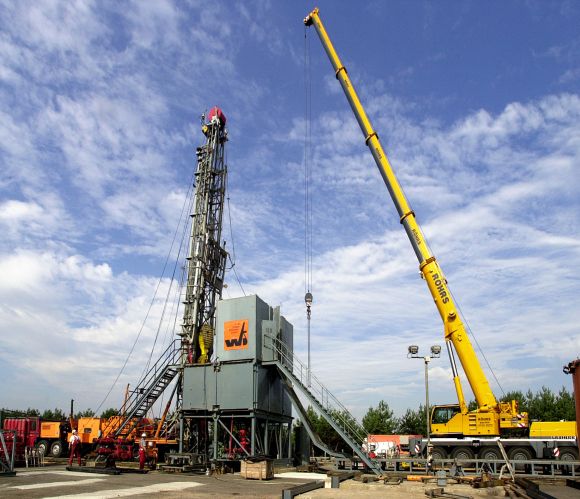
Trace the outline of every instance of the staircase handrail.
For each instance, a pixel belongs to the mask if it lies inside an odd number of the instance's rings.
[[[311,371],[309,374],[307,367],[282,340],[266,332],[264,336],[271,340],[273,349],[285,367],[289,369],[302,385],[318,400],[320,404],[335,420],[338,419],[344,429],[362,443],[368,434],[364,428],[348,410]]]
[[[122,409],[117,412],[116,416],[122,418],[120,422],[118,419],[111,418],[103,429],[103,435],[108,435],[111,431],[111,427],[116,426],[120,427],[125,426],[126,414],[132,415],[138,403],[144,398],[139,395],[146,395],[139,392],[145,387],[150,387],[150,386],[168,366],[175,364],[178,356],[181,352],[180,339],[175,339],[169,345],[165,351],[160,356],[153,366],[145,373],[138,383],[135,389],[131,390],[130,395],[127,400],[123,405]]]

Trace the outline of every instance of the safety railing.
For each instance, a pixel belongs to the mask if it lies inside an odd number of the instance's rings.
[[[17,443],[17,434],[16,430],[0,430],[0,475],[14,475],[15,473],[14,468]]]
[[[181,353],[180,340],[176,338],[161,355],[155,363],[137,384],[136,388],[132,390],[126,402],[118,413],[119,418],[111,418],[109,422],[103,429],[103,436],[109,436],[114,433],[117,436],[124,436],[131,431],[127,426],[132,429],[135,424],[129,424],[133,419],[143,417],[161,394],[166,387],[171,383],[177,373],[177,364],[179,364]]]
[[[580,461],[560,461],[552,459],[534,459],[530,460],[520,460],[510,461],[517,476],[540,478],[550,478],[566,476],[573,478],[580,477]],[[509,477],[509,472],[504,468],[506,464],[504,460],[485,460],[474,458],[463,460],[449,458],[447,459],[433,459],[430,471],[447,470],[451,476],[472,475],[480,475],[486,471],[494,475],[501,475]],[[382,470],[394,472],[426,473],[427,459],[401,456],[397,458],[375,459],[380,465]],[[364,463],[355,457],[351,459],[333,459],[336,469],[350,469],[355,470],[364,467]]]
[[[266,333],[264,336],[271,342],[271,348],[275,351],[278,359],[287,369],[291,371],[296,380],[310,393],[316,398],[324,410],[335,419],[345,431],[362,445],[363,441],[367,438],[367,433],[350,412],[307,367],[282,340]],[[266,348],[270,346],[266,344]]]
[[[322,415],[334,428],[355,454],[362,458],[366,465],[373,470],[376,474],[380,474],[380,469],[377,463],[367,455],[373,442],[367,442],[368,435],[363,426],[358,423],[356,419],[350,412],[307,367],[293,352],[285,343],[271,334],[264,333],[264,346],[272,350],[277,363],[292,377],[294,383],[298,384],[311,400]]]
[[[27,446],[25,448],[25,464],[26,468],[33,467],[44,467],[44,448],[31,447]]]

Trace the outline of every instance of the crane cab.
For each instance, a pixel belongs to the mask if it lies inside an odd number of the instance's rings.
[[[499,421],[497,413],[493,411],[471,411],[462,415],[459,404],[450,404],[446,405],[434,406],[431,413],[431,434],[434,436],[447,436],[451,437],[472,436],[499,436]]]

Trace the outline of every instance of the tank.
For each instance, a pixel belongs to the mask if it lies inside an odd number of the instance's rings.
[[[580,452],[580,395],[580,359],[576,359],[563,368],[564,372],[573,376],[573,384],[575,404],[576,416],[576,431],[578,447]]]

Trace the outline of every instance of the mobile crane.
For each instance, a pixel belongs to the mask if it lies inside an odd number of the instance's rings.
[[[305,26],[314,26],[365,138],[365,143],[369,148],[388,190],[419,263],[420,275],[426,282],[443,322],[445,342],[449,356],[458,404],[433,407],[430,420],[434,446],[432,453],[434,459],[480,457],[486,459],[502,459],[496,442],[500,437],[511,459],[530,459],[534,457],[551,457],[559,454],[558,446],[572,449],[566,455],[569,460],[578,459],[573,436],[569,435],[571,427],[560,428],[546,427],[544,431],[538,427],[538,439],[527,438],[529,425],[528,414],[519,410],[517,401],[498,402],[483,371],[444,275],[426,240],[385,153],[378,136],[365,112],[346,70],[333,46],[319,15],[319,9],[315,8],[304,20]],[[457,368],[454,351],[459,359],[477,403],[477,409],[473,411],[468,410]],[[509,438],[509,444],[502,439],[515,434],[524,435],[523,438]],[[418,452],[423,452],[425,445],[424,441],[418,445]],[[545,436],[550,430],[558,434]],[[565,438],[550,438],[559,435]]]

